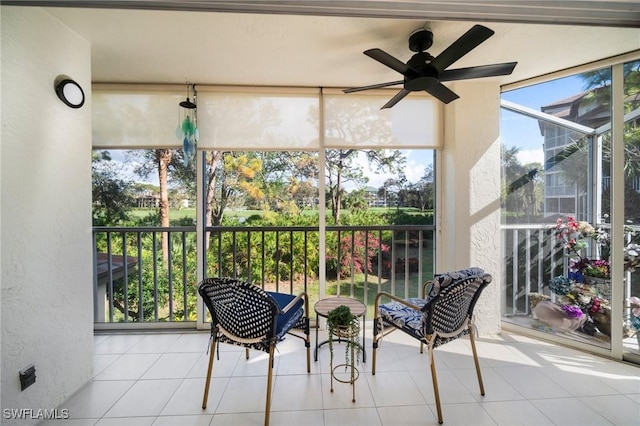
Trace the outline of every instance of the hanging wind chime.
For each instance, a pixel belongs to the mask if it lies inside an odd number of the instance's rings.
[[[177,127],[176,130],[176,137],[183,142],[184,164],[187,166],[196,153],[196,145],[199,139],[199,134],[196,123],[197,107],[197,93],[195,88],[195,84],[191,85],[187,81],[187,96],[185,101],[180,102],[180,107],[186,110],[185,117]],[[193,103],[190,99],[189,95],[190,89],[193,91]]]

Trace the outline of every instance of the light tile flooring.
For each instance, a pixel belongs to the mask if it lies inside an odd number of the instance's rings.
[[[482,336],[477,343],[487,395],[480,397],[469,341],[461,339],[436,349],[436,362],[445,425],[640,425],[640,368],[518,335],[505,332],[495,336]],[[220,359],[215,361],[208,407],[203,411],[201,404],[206,372],[208,333],[184,333],[96,335],[94,380],[60,406],[69,410],[70,420],[42,422],[75,426],[212,425],[263,425],[268,355],[254,350],[247,362],[242,348],[220,345]],[[340,426],[360,425],[367,426],[438,425],[427,354],[419,354],[416,343],[397,331],[386,337],[379,350],[376,375],[371,375],[371,342],[367,335],[367,361],[359,366],[361,373],[356,383],[356,403],[352,402],[350,385],[334,382],[334,393],[330,392],[329,349],[322,345],[317,363],[312,360],[311,373],[307,375],[303,341],[291,337],[280,344],[274,368],[271,425]],[[342,360],[342,350],[337,347],[337,362]],[[312,347],[316,338],[312,332]]]

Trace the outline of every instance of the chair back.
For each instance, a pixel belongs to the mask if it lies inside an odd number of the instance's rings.
[[[422,309],[426,316],[425,322],[426,334],[432,334],[436,331],[439,336],[434,342],[434,346],[438,346],[468,333],[467,320],[471,321],[475,305],[482,291],[492,281],[492,276],[486,273],[481,268],[473,268],[437,275],[433,282],[425,305]],[[446,338],[442,335],[453,333],[455,334]]]
[[[207,278],[201,282],[198,290],[204,301],[212,317],[212,329],[216,329],[220,336],[220,340],[225,342],[267,351],[270,339],[275,338],[276,317],[280,311],[278,304],[268,293],[257,286],[237,279],[227,278]]]

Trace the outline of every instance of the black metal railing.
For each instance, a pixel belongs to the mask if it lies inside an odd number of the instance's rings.
[[[434,245],[433,241],[434,227],[422,225],[384,226],[328,226],[325,233],[326,263],[324,284],[320,282],[320,233],[318,227],[246,227],[209,227],[205,228],[204,276],[229,276],[244,279],[269,290],[292,293],[306,291],[312,303],[319,299],[322,284],[327,295],[353,296],[371,306],[376,293],[382,289],[406,297],[417,297],[419,285],[433,274]],[[96,323],[160,323],[171,324],[196,322],[197,316],[197,255],[196,226],[163,228],[157,227],[94,227],[94,310]]]
[[[111,324],[122,323],[153,323],[160,324],[195,323],[197,316],[197,261],[196,226],[166,228],[154,227],[121,228],[117,227],[97,227],[93,230],[95,251],[94,302],[95,322]],[[374,294],[384,290],[405,298],[418,296],[419,285],[433,276],[434,227],[421,225],[397,226],[328,226],[325,233],[326,263],[324,286],[324,294],[354,297],[368,305],[371,319]],[[319,229],[315,227],[208,227],[205,231],[204,276],[229,276],[247,280],[268,290],[292,293],[306,291],[312,304],[319,299],[321,290],[320,274]],[[549,226],[528,224],[502,226],[505,257],[502,270],[503,314],[507,316],[530,316],[529,294],[534,293],[548,293],[548,283],[553,276],[566,275],[568,269],[567,258]],[[636,295],[639,284],[635,273],[627,275],[625,285],[626,295]]]

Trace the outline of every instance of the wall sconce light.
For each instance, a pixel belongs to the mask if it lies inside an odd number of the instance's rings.
[[[58,97],[68,106],[72,108],[79,108],[83,106],[85,100],[85,96],[82,88],[78,83],[66,76],[59,76],[55,82],[55,90]]]

